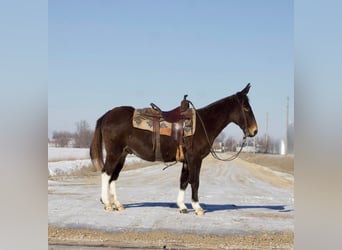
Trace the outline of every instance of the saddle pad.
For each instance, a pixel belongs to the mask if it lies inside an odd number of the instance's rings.
[[[145,109],[135,109],[134,112],[132,122],[133,127],[136,128],[151,131],[153,131],[153,122],[151,118],[143,115],[143,114],[147,112],[143,110],[150,109],[152,108],[147,108]],[[196,114],[195,110],[191,109],[192,113],[192,120],[188,119],[184,119],[184,137],[188,136],[192,136],[195,132],[196,124]],[[171,136],[172,130],[172,123],[167,122],[161,118],[160,123],[160,134],[163,135]]]

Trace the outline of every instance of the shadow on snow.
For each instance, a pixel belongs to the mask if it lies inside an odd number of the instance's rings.
[[[289,212],[293,210],[287,210],[285,209],[285,205],[246,205],[224,204],[209,204],[201,203],[202,208],[208,213],[212,212],[230,210],[251,209],[265,209],[274,210],[280,212]],[[141,202],[139,203],[135,203],[127,204],[123,205],[128,209],[131,208],[152,207],[178,208],[176,204],[171,202]],[[191,204],[187,203],[186,205],[188,208],[192,210],[192,208]]]

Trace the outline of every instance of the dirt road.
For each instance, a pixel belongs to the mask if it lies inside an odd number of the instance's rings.
[[[242,233],[234,232],[228,235],[217,233],[203,233],[199,233],[177,232],[161,229],[133,231],[125,229],[114,233],[109,231],[104,228],[104,230],[85,229],[81,227],[57,227],[51,224],[49,219],[49,229],[48,233],[49,241],[49,249],[121,249],[293,249],[293,243],[294,235],[292,229],[280,231],[279,230],[271,231],[262,229],[257,232],[256,230],[246,231]],[[286,174],[293,174],[293,157],[288,157],[261,155],[254,156],[246,154],[240,157],[248,161],[243,164],[245,168],[251,176],[279,189],[293,190],[293,180],[289,179],[277,174],[278,172],[267,171],[267,168],[271,168]],[[242,214],[251,218],[255,217],[258,221],[273,222],[274,220],[278,223],[289,219],[293,220],[293,213],[283,213],[284,210],[272,212],[260,212],[256,210],[247,211]],[[82,177],[84,183],[93,184],[99,181],[98,175],[90,175],[87,177]],[[242,186],[248,180],[239,176],[238,181]],[[53,189],[49,190],[49,195],[58,195],[63,198],[63,193],[56,194]],[[268,167],[266,168],[253,165],[253,159],[259,164]],[[214,212],[219,216],[228,214],[218,210]],[[209,158],[205,160],[204,164],[212,164],[213,160]],[[197,220],[193,214],[189,214],[188,220]],[[201,227],[209,227],[213,225],[203,223]],[[65,181],[70,178],[65,176],[60,178]],[[230,219],[233,214],[234,210],[229,211]],[[219,223],[211,218],[209,221],[213,223]],[[246,227],[250,221],[246,219]],[[161,207],[163,212],[167,208]],[[55,209],[52,205],[50,209]],[[160,182],[163,180],[154,180]]]
[[[111,248],[118,249],[190,249],[293,249],[293,241],[294,237],[292,232],[272,233],[264,233],[248,235],[219,236],[211,235],[182,234],[166,232],[128,232],[115,234],[92,230],[82,230],[60,229],[53,227],[49,227],[49,249],[83,249],[107,249]]]

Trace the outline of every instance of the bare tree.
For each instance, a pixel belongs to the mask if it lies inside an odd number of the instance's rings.
[[[75,146],[77,147],[81,147],[83,148],[88,147],[90,146],[93,135],[93,131],[91,130],[89,125],[87,121],[83,120],[76,122],[76,126],[77,130],[75,134]]]
[[[214,142],[220,143],[218,142],[224,142],[226,136],[224,131],[223,131],[215,138]]]
[[[234,137],[230,136],[229,136],[225,142],[225,146],[228,151],[234,152],[236,151],[237,143],[236,139]]]
[[[65,131],[54,131],[53,134],[52,138],[55,142],[58,147],[63,147],[67,146],[70,141],[73,137],[74,135],[72,133]]]
[[[261,137],[256,137],[255,141],[257,146],[257,151],[263,153],[275,153],[279,152],[279,148],[280,142],[276,140],[269,136],[268,135],[267,140],[265,136],[259,136]]]
[[[224,142],[225,134],[223,130],[215,139],[213,143],[213,146],[212,147],[215,151],[220,152],[224,152],[225,148],[224,146]]]

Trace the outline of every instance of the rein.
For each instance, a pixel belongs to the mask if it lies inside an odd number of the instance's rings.
[[[231,161],[237,158],[242,151],[242,150],[246,143],[247,135],[246,131],[247,127],[247,121],[243,105],[243,102],[242,104],[237,96],[238,103],[240,104],[242,113],[243,115],[245,127],[244,133],[243,142],[241,146],[239,151],[235,154],[227,158],[223,158],[219,157],[215,151],[213,149],[206,129],[203,121],[197,110],[194,105],[190,100],[187,100],[188,102],[196,112],[196,115],[199,119],[201,123],[204,130],[205,135],[209,146],[210,146],[210,152],[213,157],[218,160],[223,161]],[[168,164],[164,162],[165,167],[161,170],[164,170],[178,163],[178,161],[175,161],[175,162]]]
[[[245,131],[244,132],[243,142],[241,146],[239,151],[235,154],[227,158],[223,158],[219,157],[215,151],[213,149],[206,129],[203,121],[197,110],[192,102],[189,99],[188,103],[189,102],[195,111],[197,116],[199,119],[201,123],[205,133],[207,141],[210,147],[210,152],[215,159],[222,161],[231,161],[237,158],[242,151],[242,150],[246,143],[247,136]],[[245,125],[245,129],[246,131],[247,125],[247,121],[245,113],[243,107],[243,103],[242,105],[240,101],[237,97],[237,99],[241,107],[241,111],[242,111]]]

